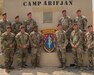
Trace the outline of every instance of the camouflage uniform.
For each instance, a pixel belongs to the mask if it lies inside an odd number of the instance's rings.
[[[26,31],[26,32],[30,34],[33,30],[33,26],[36,25],[37,25],[35,21],[36,20],[30,19],[28,20],[26,20],[22,23],[25,25]]]
[[[12,29],[13,33],[16,34],[20,31],[19,29],[22,24],[21,22],[15,22],[14,24],[13,22]]]
[[[77,23],[82,31],[85,30],[86,30],[87,25],[87,21],[86,17],[82,15],[83,16],[78,17],[78,16],[74,19],[74,23]]]
[[[62,32],[56,31],[55,36],[55,40],[57,53],[60,61],[61,63],[61,67],[65,66],[66,60],[65,55],[66,57],[66,49],[67,41],[65,33],[66,32],[62,30]]]
[[[82,38],[83,42],[83,46],[84,52],[86,50],[85,47],[86,49],[85,44],[85,39],[84,35],[85,37],[85,32],[87,25],[87,21],[86,17],[82,15],[83,16],[78,17],[78,16],[74,19],[74,23],[76,23],[80,26],[79,27],[83,32],[83,37]]]
[[[89,59],[89,66],[93,67],[91,66],[93,66],[93,62],[94,52],[94,32],[90,33],[91,32],[87,32],[86,35],[86,45],[88,53],[87,51]]]
[[[13,62],[14,51],[15,45],[15,35],[14,34],[10,32],[8,33],[9,32],[5,32],[1,35],[1,39],[2,51],[4,53],[5,63],[4,61],[5,65],[5,68],[8,69],[10,68]],[[10,47],[10,44],[12,44],[12,47]]]
[[[4,33],[6,30],[6,26],[10,25],[11,27],[11,22],[7,20],[6,21],[2,20],[0,20],[0,29],[1,33]]]
[[[28,55],[27,51],[29,44],[29,37],[28,33],[25,32],[21,33],[23,32],[19,32],[16,36],[17,46],[18,52],[17,50],[18,56],[18,66],[20,67],[24,67],[26,64],[27,59]],[[28,46],[25,48],[21,47],[24,45]]]
[[[70,35],[72,31],[72,19],[68,16],[64,17],[61,17],[59,21],[60,25],[61,23],[63,27],[63,30],[67,31],[66,32],[66,37],[68,40],[68,45],[66,46],[66,50],[69,51],[71,50],[71,46],[69,40],[70,42]]]
[[[42,45],[42,41],[43,37],[42,37],[41,33],[33,31],[33,32],[30,33],[30,41],[32,49],[31,52],[31,61],[32,67],[38,67],[40,62],[40,58]]]
[[[82,39],[82,31],[79,29],[76,31],[73,30],[71,33],[70,40],[71,45],[76,45],[76,48],[72,47],[72,49],[74,57],[73,57],[75,65],[79,67],[81,67],[83,64],[82,56],[83,52],[83,48],[82,43],[83,42]]]

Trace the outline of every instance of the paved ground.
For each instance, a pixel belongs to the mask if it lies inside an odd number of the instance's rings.
[[[17,70],[12,70],[9,74],[5,72],[5,70],[4,69],[0,69],[0,75],[94,75],[94,71],[92,70],[86,71],[88,70],[80,71],[79,69],[69,68],[65,69],[67,70],[63,70],[59,68],[51,67],[44,67],[46,68],[41,68],[31,69],[29,68],[21,70],[20,71],[16,69]]]

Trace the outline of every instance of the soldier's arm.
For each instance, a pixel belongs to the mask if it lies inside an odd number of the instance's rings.
[[[86,18],[83,18],[82,22],[84,26],[84,28],[85,30],[87,26],[87,22],[88,22]]]
[[[71,31],[70,39],[70,43],[72,47],[74,45],[72,41],[73,40],[72,33]]]
[[[77,43],[75,45],[77,48],[82,42],[83,44],[82,37],[83,39],[82,35],[83,33],[82,32],[78,34],[79,36],[79,38],[77,39],[79,39]]]
[[[68,40],[66,36],[66,33],[64,33],[65,42],[64,43],[65,48],[66,47],[68,43]]]
[[[30,44],[29,38],[29,34],[27,34],[27,41],[26,46],[29,47],[29,42]]]

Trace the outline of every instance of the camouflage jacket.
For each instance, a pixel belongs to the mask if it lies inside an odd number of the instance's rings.
[[[36,20],[31,19],[30,20],[26,20],[22,23],[25,25],[26,31],[26,32],[30,34],[33,30],[33,26],[36,25],[37,25],[35,21]]]
[[[15,42],[16,44],[15,39],[15,35],[14,34],[10,32],[11,33],[5,32],[1,35],[1,43],[2,47],[1,45],[2,49],[3,50],[10,49],[14,49],[15,47]],[[10,47],[11,43],[13,45],[14,46]]]
[[[55,34],[55,42],[56,46],[62,46],[62,47],[66,46],[68,42],[66,36],[65,31],[63,29],[62,32],[56,31]]]
[[[7,20],[6,21],[0,20],[0,29],[1,33],[4,33],[6,30],[6,26],[9,25],[11,26],[11,22]]]
[[[30,41],[31,47],[35,48],[34,47],[36,48],[39,47],[42,47],[43,43],[43,37],[41,33],[39,32],[34,32],[34,31],[30,33]]]
[[[27,46],[26,49],[28,48],[29,44],[29,37],[28,33],[24,32],[24,33],[19,32],[16,36],[17,48],[20,49],[24,49],[20,46],[26,45]]]
[[[15,22],[14,24],[13,22],[12,28],[12,32],[16,34],[19,32],[19,29],[22,24],[21,22]]]
[[[72,19],[68,16],[64,17],[62,17],[59,19],[59,23],[62,24],[63,28],[63,30],[67,31],[65,30],[73,28],[72,27]]]
[[[87,24],[87,20],[85,16],[79,16],[81,17],[77,17],[74,19],[74,23],[77,23],[82,31],[85,30],[86,30]]]
[[[90,33],[91,32],[87,32],[86,35],[86,45],[88,49],[93,48],[94,50],[94,32]]]
[[[83,34],[81,30],[79,28],[78,31],[75,32],[74,29],[71,33],[70,40],[71,45],[76,45],[77,47],[82,46],[83,42],[82,38],[82,34]]]

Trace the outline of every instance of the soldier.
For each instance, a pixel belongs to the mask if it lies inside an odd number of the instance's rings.
[[[59,19],[59,23],[62,24],[63,28],[62,26],[63,29],[66,33],[66,37],[68,40],[68,45],[66,47],[67,51],[70,51],[71,49],[70,40],[70,36],[72,29],[72,18],[71,20],[70,16],[67,15],[67,11],[65,10],[62,11],[63,16]]]
[[[15,21],[12,26],[12,30],[14,34],[17,34],[20,30],[19,29],[22,24],[19,19],[19,16],[16,16],[15,19]]]
[[[40,58],[42,45],[43,38],[41,33],[39,32],[38,31],[38,26],[34,26],[33,28],[33,32],[30,33],[30,41],[32,49],[31,52],[31,62],[32,68],[39,67],[40,67]]]
[[[70,41],[71,44],[74,57],[73,57],[75,65],[76,65],[76,67],[81,69],[82,70],[83,63],[82,56],[83,50],[82,41],[83,43],[82,38],[82,31],[79,29],[78,24],[75,23],[73,26],[73,31],[71,32]]]
[[[1,36],[1,41],[2,47],[2,51],[4,54],[5,63],[4,61],[5,65],[6,72],[10,72],[10,69],[12,69],[12,66],[11,66],[13,62],[14,51],[15,45],[15,36],[12,32],[11,34],[11,27],[7,25],[6,28],[6,32],[4,32]]]
[[[86,43],[87,51],[89,59],[89,67],[92,69],[94,67],[93,63],[94,51],[94,36],[93,27],[94,26],[90,25],[88,26],[88,30],[86,34]]]
[[[59,59],[61,63],[61,67],[59,68],[65,69],[66,65],[66,58],[65,60],[66,53],[66,49],[67,41],[66,37],[65,32],[66,31],[62,30],[62,24],[58,24],[57,26],[57,30],[55,34],[55,40],[56,48]]]
[[[82,36],[83,40],[82,38],[83,42],[83,46],[84,52],[86,50],[85,47],[85,37],[84,39],[85,32],[87,25],[87,21],[86,17],[81,14],[81,10],[77,10],[76,14],[77,13],[76,19],[75,17],[74,22],[75,24],[76,22],[79,26],[79,27],[83,32],[83,38]]]
[[[87,25],[87,21],[86,17],[81,14],[81,10],[77,10],[76,14],[77,13],[76,19],[75,17],[74,22],[75,23],[77,23],[78,24],[80,29],[83,31],[84,30],[86,30]]]
[[[1,33],[4,33],[6,30],[6,26],[9,25],[11,26],[11,22],[7,20],[7,13],[3,13],[2,16],[2,20],[0,20],[0,29]]]
[[[32,27],[35,25],[37,25],[34,19],[32,19],[32,13],[30,11],[27,15],[28,20],[26,20],[23,22],[25,26],[26,30],[26,32],[30,34],[33,30]]]
[[[25,32],[25,28],[24,25],[21,25],[20,27],[20,31],[16,36],[17,46],[18,52],[17,50],[18,56],[18,64],[20,71],[23,67],[24,69],[26,65],[27,67],[26,63],[28,54],[27,51],[29,44],[29,37],[28,33]]]

